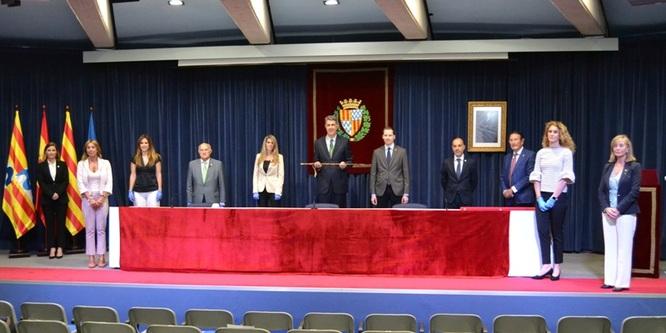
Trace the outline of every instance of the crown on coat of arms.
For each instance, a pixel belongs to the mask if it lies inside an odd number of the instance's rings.
[[[358,99],[344,99],[338,102],[341,105],[343,109],[358,109],[362,102],[362,100]]]

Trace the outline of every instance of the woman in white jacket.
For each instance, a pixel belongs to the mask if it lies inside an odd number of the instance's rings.
[[[267,135],[263,140],[261,151],[256,156],[253,174],[253,199],[258,201],[258,207],[277,207],[282,196],[282,192],[284,181],[284,157],[279,153],[278,144],[276,137],[272,135]]]
[[[86,253],[89,257],[88,268],[101,267],[105,267],[107,264],[105,257],[106,249],[106,229],[108,210],[108,198],[112,193],[112,187],[113,183],[111,166],[108,160],[103,159],[100,144],[95,140],[87,140],[84,146],[84,152],[77,166],[77,180],[79,191],[82,197],[82,208],[85,220],[86,236]]]

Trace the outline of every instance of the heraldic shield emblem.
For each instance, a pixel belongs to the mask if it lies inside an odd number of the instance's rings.
[[[361,104],[363,100],[355,99],[345,99],[340,101],[334,113],[340,123],[340,127],[338,130],[338,134],[348,139],[352,142],[356,142],[362,140],[369,132],[371,125],[371,120],[369,112],[366,106]]]

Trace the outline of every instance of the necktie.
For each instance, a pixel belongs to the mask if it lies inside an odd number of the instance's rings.
[[[462,163],[461,158],[456,158],[457,163],[456,168],[456,174],[459,179],[462,171]]]
[[[328,148],[330,157],[332,157],[334,148],[334,140],[330,139],[332,140],[329,140],[329,146]]]
[[[509,185],[512,185],[512,175],[514,171],[516,163],[518,158],[518,154],[516,153],[514,153],[512,158],[510,167],[509,172],[509,177],[508,175],[509,181]]]
[[[206,162],[202,163],[202,182],[204,182],[205,183],[207,175],[208,163],[209,162]]]
[[[387,165],[390,165],[391,160],[392,156],[391,151],[391,147],[388,147],[387,149],[387,153],[386,157]]]

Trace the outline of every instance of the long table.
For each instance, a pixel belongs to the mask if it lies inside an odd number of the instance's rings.
[[[123,207],[110,209],[110,265],[126,270],[260,272],[348,274],[435,275],[460,276],[528,276],[537,274],[540,267],[533,210],[498,208],[468,208],[464,210],[414,209],[315,209],[293,208],[268,209],[256,208],[144,208]]]

